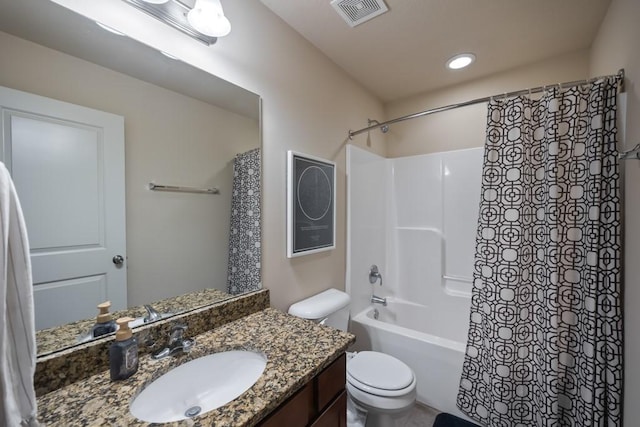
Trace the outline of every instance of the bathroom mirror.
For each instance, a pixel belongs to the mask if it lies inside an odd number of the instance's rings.
[[[250,169],[259,204],[251,219],[251,234],[257,235],[252,245],[260,248],[260,100],[259,96],[126,37],[107,32],[91,21],[52,2],[37,0],[0,0],[0,49],[4,57],[0,67],[0,86],[51,98],[124,117],[125,156],[126,252],[122,268],[126,268],[128,307],[113,307],[116,316],[124,312],[140,318],[145,316],[144,304],[150,304],[161,314],[170,315],[220,301],[241,293],[261,288],[259,249],[241,270],[250,271],[251,280],[244,278],[229,285],[228,278],[234,269],[234,258],[229,256],[231,223],[236,230],[233,234],[242,234],[243,223],[231,217],[235,159]],[[45,309],[54,322],[40,324],[46,331],[37,335],[56,338],[44,346],[38,343],[39,355],[76,345],[82,332],[96,320],[98,297],[83,298],[80,292],[69,297],[40,291],[35,287],[36,319]],[[219,194],[149,190],[151,182],[161,185],[219,189]],[[76,313],[70,318],[70,305]],[[82,326],[74,330],[70,324]]]

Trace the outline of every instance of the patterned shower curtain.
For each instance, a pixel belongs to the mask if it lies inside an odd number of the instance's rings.
[[[234,173],[232,195],[229,246],[228,277],[228,293],[235,295],[259,289],[261,288],[261,178],[260,148],[236,155],[234,162]]]
[[[491,426],[621,426],[622,376],[621,238],[620,180],[616,148],[616,109],[617,79],[610,77],[591,84],[564,90],[557,88],[547,90],[539,101],[521,97],[489,103],[469,333],[457,403],[461,410],[476,420]]]

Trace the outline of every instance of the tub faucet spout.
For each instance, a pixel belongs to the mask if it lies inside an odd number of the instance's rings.
[[[379,297],[375,295],[372,295],[371,299],[371,303],[378,304],[380,304],[384,306],[387,306],[387,302],[386,298]]]

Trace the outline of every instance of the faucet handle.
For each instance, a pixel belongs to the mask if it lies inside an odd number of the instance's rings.
[[[187,325],[181,324],[176,324],[171,327],[167,348],[166,347],[152,355],[152,359],[160,359],[177,354],[189,352],[196,342],[192,339],[184,339],[184,333],[187,328]]]
[[[379,271],[378,266],[374,264],[370,267],[369,274],[369,280],[371,284],[375,284],[375,283],[379,278],[380,282],[380,286],[382,286],[382,282],[383,282],[381,273]]]
[[[181,339],[184,334],[184,332],[188,329],[187,325],[183,324],[176,324],[171,327],[170,335],[171,337]]]
[[[171,348],[172,352],[179,351],[185,353],[190,351],[192,347],[195,343],[193,339],[184,339],[184,332],[188,329],[187,325],[181,324],[177,324],[172,326],[171,330],[169,347]]]

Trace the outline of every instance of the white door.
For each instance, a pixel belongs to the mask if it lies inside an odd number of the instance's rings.
[[[126,260],[125,231],[124,130],[123,117],[7,88],[0,87],[0,103],[2,134],[2,160],[10,171],[22,206],[29,238],[33,274],[36,329],[41,329],[96,316],[96,304],[111,299],[113,310],[127,308],[126,269],[124,262],[118,263],[118,256]]]

